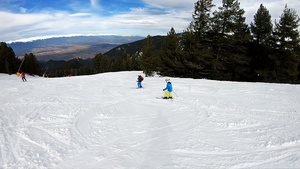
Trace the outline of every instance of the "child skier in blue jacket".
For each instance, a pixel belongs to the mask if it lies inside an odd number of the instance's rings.
[[[170,79],[165,79],[165,80],[167,83],[167,85],[165,89],[162,90],[165,91],[164,99],[168,99],[168,95],[169,95],[169,99],[172,99],[172,94],[171,93],[173,90],[172,85],[170,81]]]
[[[140,83],[145,79],[140,75],[139,74],[137,80],[138,84],[138,88],[142,88],[142,84]]]

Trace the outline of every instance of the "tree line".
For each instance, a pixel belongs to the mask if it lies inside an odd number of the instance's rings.
[[[21,59],[17,57],[16,56],[12,48],[7,46],[8,45],[4,42],[1,42],[0,45],[0,73],[4,73],[13,74],[17,72],[17,71],[24,72],[25,72],[32,75],[40,75],[41,71],[40,66],[37,60],[35,55],[31,53],[27,54],[27,52],[22,59]],[[22,67],[21,65],[22,63]]]
[[[110,71],[133,70],[142,69],[146,76],[152,76],[155,72],[163,76],[203,78],[218,80],[247,81],[251,81],[289,83],[300,83],[300,57],[299,34],[298,29],[300,20],[295,10],[285,6],[283,12],[278,21],[273,25],[269,11],[261,4],[254,17],[254,21],[249,25],[245,24],[244,10],[240,8],[240,4],[238,0],[230,0],[222,1],[222,6],[212,13],[211,9],[215,6],[211,0],[198,0],[195,4],[192,21],[183,32],[177,34],[174,28],[171,28],[158,50],[154,43],[150,35],[144,40],[144,44],[140,51],[130,56],[125,53],[113,60],[100,54],[95,57],[94,64],[94,73],[98,73]]]
[[[238,0],[224,0],[218,10],[211,12],[213,7],[212,0],[198,0],[195,4],[193,19],[189,26],[181,33],[178,35],[172,27],[163,43],[159,52],[153,52],[153,45],[149,35],[142,50],[141,63],[141,68],[147,75],[151,76],[155,71],[162,75],[181,77],[204,78],[220,80],[251,81],[299,83],[300,79],[300,68],[299,64],[300,58],[299,34],[298,30],[299,26],[299,18],[295,10],[286,6],[278,22],[273,25],[269,11],[261,4],[257,12],[254,16],[254,21],[249,25],[245,24],[244,10],[240,8],[240,4]]]
[[[132,54],[124,53],[120,56],[108,57],[100,53],[95,56],[93,66],[89,67],[76,67],[65,69],[56,70],[53,76],[65,76],[69,74],[76,75],[86,75],[98,73],[119,71],[142,70],[148,76],[152,76],[155,72],[164,76],[200,78],[219,80],[246,81],[296,83],[300,83],[300,65],[299,24],[300,20],[296,11],[292,8],[285,6],[279,20],[272,24],[271,16],[267,8],[262,3],[254,16],[253,22],[249,25],[245,24],[244,10],[240,8],[240,4],[238,0],[223,0],[222,5],[216,10],[212,12],[214,5],[211,0],[198,0],[195,4],[191,23],[181,33],[177,33],[172,27],[160,46],[155,45],[150,35],[145,39],[140,51]],[[14,73],[22,61],[14,56],[13,50],[4,43],[1,43],[0,54],[0,72],[9,73]],[[31,53],[25,55],[23,70],[29,73],[36,74],[42,74],[38,68],[35,56]]]
[[[121,56],[113,57],[106,57],[104,54],[100,53],[94,57],[92,66],[81,66],[77,64],[81,64],[75,61],[78,59],[73,59],[70,61],[68,61],[68,65],[65,65],[54,71],[55,72],[49,75],[51,77],[59,77],[71,75],[73,76],[84,75],[88,75],[102,73],[109,72],[126,71],[141,70],[138,57],[136,55],[132,55],[125,53],[124,52]]]

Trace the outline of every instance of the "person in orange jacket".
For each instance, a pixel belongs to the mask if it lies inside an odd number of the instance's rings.
[[[27,81],[25,77],[25,73],[23,71],[21,74],[22,79],[23,83],[25,81]]]

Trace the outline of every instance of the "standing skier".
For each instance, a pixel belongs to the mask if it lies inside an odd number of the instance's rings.
[[[138,85],[137,83],[138,87],[138,88],[142,88],[142,84],[140,83],[145,79],[140,75],[139,74],[137,79]]]
[[[25,81],[27,81],[25,77],[25,73],[23,71],[21,74],[22,79],[23,83]]]
[[[172,99],[172,94],[171,93],[173,90],[172,85],[170,81],[170,79],[165,79],[165,80],[167,83],[167,85],[165,89],[162,90],[165,91],[165,94],[163,99],[169,99],[167,98]],[[168,96],[169,94],[169,98]]]

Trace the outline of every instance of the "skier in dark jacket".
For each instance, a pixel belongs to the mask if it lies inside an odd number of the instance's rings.
[[[142,86],[141,82],[144,80],[142,76],[140,75],[139,74],[137,80],[138,84],[138,88],[142,88]]]
[[[169,99],[167,98],[172,99],[172,94],[171,93],[173,90],[172,85],[170,81],[170,79],[165,79],[165,80],[167,83],[167,85],[165,89],[162,90],[165,91],[164,99]],[[169,98],[168,96],[169,94]]]

